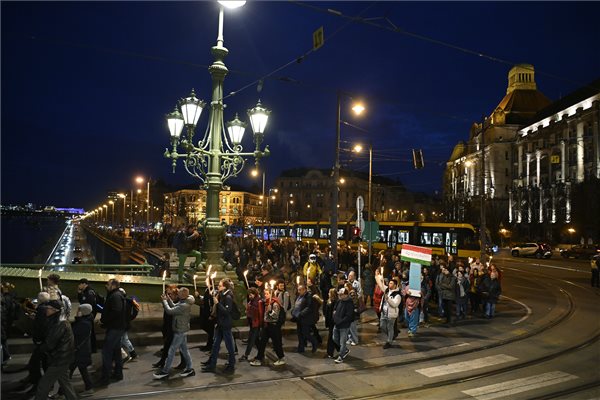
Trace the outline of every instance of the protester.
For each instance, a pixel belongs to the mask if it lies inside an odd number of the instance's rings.
[[[89,284],[88,279],[84,278],[79,280],[78,289],[78,300],[79,304],[89,304],[92,309],[91,317],[92,315],[91,324],[91,334],[90,338],[91,342],[91,352],[96,354],[97,350],[97,345],[95,329],[94,324],[94,320],[97,314],[99,308],[98,301],[98,297],[95,291]]]
[[[67,400],[77,400],[78,397],[69,380],[69,367],[73,363],[75,354],[74,336],[67,320],[61,320],[61,314],[62,304],[57,300],[50,300],[44,310],[47,318],[47,332],[44,343],[41,346],[41,351],[46,354],[48,362],[48,367],[38,383],[35,396],[35,400],[46,400],[50,390],[57,380],[60,384]]]
[[[216,317],[216,321],[214,341],[211,353],[209,358],[203,365],[202,372],[216,372],[216,365],[222,340],[224,340],[228,353],[228,361],[222,373],[233,374],[235,370],[235,347],[232,332],[232,308],[235,306],[231,289],[231,282],[226,279],[222,279],[218,285],[218,293],[213,295],[213,299],[214,303],[213,312]]]
[[[85,386],[85,390],[79,393],[80,398],[90,396],[94,393],[92,382],[88,370],[88,366],[92,364],[91,352],[92,354],[91,340],[93,329],[93,312],[92,307],[89,303],[80,304],[76,317],[72,325],[76,351],[75,354],[75,361],[70,367],[70,377],[73,373],[76,367],[80,373]]]
[[[163,337],[163,346],[161,350],[161,357],[158,362],[151,365],[155,368],[162,368],[164,367],[173,338],[173,315],[167,312],[163,306],[163,320],[161,330]],[[170,298],[171,302],[175,303],[179,302],[178,291],[177,285],[168,285],[165,290],[165,294]],[[181,354],[181,360],[179,366],[173,367],[176,369],[185,369],[185,363]]]
[[[281,327],[285,318],[285,310],[277,297],[273,295],[273,290],[267,287],[264,292],[265,297],[264,306],[264,314],[257,357],[249,364],[253,366],[258,366],[262,365],[264,359],[264,355],[267,343],[271,339],[274,350],[278,358],[274,363],[275,366],[280,366],[286,364],[282,343],[282,336]]]
[[[420,311],[420,303],[422,292],[415,293],[407,286],[402,290],[402,294],[404,297],[404,318],[407,324],[408,330],[408,336],[413,337],[416,335],[419,323]]]
[[[186,365],[184,370],[178,375],[181,377],[195,376],[195,372],[193,368],[191,356],[188,349],[187,340],[187,333],[190,329],[190,323],[191,307],[195,301],[194,297],[190,295],[188,288],[183,287],[178,290],[178,295],[179,301],[175,304],[165,293],[161,294],[161,298],[165,312],[173,317],[172,322],[173,337],[164,366],[152,376],[156,380],[161,380],[168,377],[176,351],[179,351]]]
[[[314,323],[314,314],[312,308],[311,309],[312,297],[305,285],[298,285],[298,293],[292,314],[292,321],[297,322],[297,332],[298,340],[297,353],[303,353],[307,342],[309,342],[312,346],[312,353],[316,352],[318,347],[317,339],[313,335],[311,331],[312,326]]]
[[[325,320],[325,325],[328,329],[327,352],[327,358],[334,358],[334,350],[339,352],[340,348],[338,344],[333,340],[333,332],[335,324],[333,317],[334,312],[338,299],[337,290],[334,288],[330,288],[328,299],[326,303]]]
[[[333,318],[334,326],[332,336],[333,339],[339,349],[338,357],[335,360],[336,363],[342,363],[349,353],[350,351],[346,344],[347,339],[352,321],[354,320],[354,306],[346,288],[341,288],[338,292],[339,298],[335,305],[333,313]]]
[[[101,318],[101,322],[106,330],[103,348],[102,349],[102,376],[97,386],[107,386],[111,378],[118,381],[123,380],[123,364],[121,354],[121,340],[127,328],[125,312],[125,296],[120,289],[120,282],[115,279],[109,279],[106,285],[107,295],[104,309]]]
[[[442,302],[443,312],[446,318],[446,323],[451,325],[452,321],[451,313],[452,304],[455,300],[456,296],[456,279],[449,270],[446,265],[442,265],[441,270],[441,275],[439,283],[440,297]]]
[[[495,314],[495,310],[496,304],[502,291],[498,271],[491,271],[488,279],[485,285],[487,293],[485,304],[485,317],[489,319],[493,318]]]
[[[385,287],[382,279],[380,279],[376,282],[384,293],[381,305],[381,313],[380,324],[382,333],[386,336],[386,342],[383,347],[385,349],[391,348],[395,335],[395,331],[396,319],[397,319],[401,302],[401,296],[396,278],[389,280],[387,289]]]
[[[258,289],[253,287],[248,290],[248,299],[246,307],[246,316],[248,323],[249,330],[248,337],[248,341],[244,355],[240,356],[240,361],[247,361],[254,346],[256,346],[259,350],[259,341],[261,333],[261,327],[263,324],[265,308],[263,301],[260,297]]]

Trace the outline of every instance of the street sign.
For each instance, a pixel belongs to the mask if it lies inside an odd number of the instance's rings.
[[[559,164],[560,162],[560,156],[558,155],[552,155],[550,159],[551,159],[551,164]]]
[[[362,222],[365,224],[365,228],[363,230],[363,238],[365,241],[372,242],[378,240],[379,223],[376,221],[369,221],[367,222]]]
[[[364,221],[362,217],[362,212],[364,208],[364,200],[362,196],[358,196],[356,202],[357,215],[356,226],[360,228],[361,232],[364,231],[365,226]]]
[[[322,25],[321,27],[314,32],[313,33],[313,50],[316,50],[323,46],[324,42],[324,29]]]
[[[401,260],[424,265],[430,265],[432,256],[432,249],[430,248],[415,246],[407,244],[403,244],[401,252]]]

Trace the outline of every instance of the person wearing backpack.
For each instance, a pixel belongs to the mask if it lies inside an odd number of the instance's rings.
[[[218,292],[213,295],[214,306],[213,311],[216,318],[216,322],[213,347],[209,359],[203,363],[202,373],[216,372],[216,365],[222,340],[224,340],[228,353],[228,362],[223,372],[227,374],[233,374],[235,371],[235,346],[232,331],[232,327],[235,314],[234,309],[238,311],[238,319],[239,317],[239,311],[233,299],[231,287],[231,282],[227,279],[221,279],[218,285]]]
[[[383,281],[380,277],[377,282],[381,289],[384,293],[381,304],[381,316],[380,320],[381,330],[386,336],[386,342],[383,347],[385,349],[391,348],[394,337],[394,330],[396,323],[402,298],[398,286],[398,282],[395,277],[388,282],[388,288],[386,289]]]
[[[264,356],[267,343],[271,339],[274,351],[279,359],[273,363],[276,366],[286,365],[282,343],[282,333],[281,331],[282,325],[285,320],[285,311],[282,305],[274,294],[273,289],[269,288],[265,288],[264,293],[265,298],[264,302],[265,306],[263,322],[257,357],[249,363],[252,366],[261,366],[264,359]]]
[[[102,374],[97,386],[108,386],[111,377],[117,380],[123,380],[123,364],[121,354],[121,340],[127,328],[127,324],[125,312],[125,294],[120,290],[120,282],[115,279],[109,279],[106,284],[107,295],[104,309],[100,320],[106,331],[104,343],[102,350]]]
[[[125,296],[125,309],[124,309],[126,324],[126,328],[125,332],[122,337],[121,342],[121,347],[125,353],[125,357],[123,360],[123,364],[124,364],[138,357],[133,345],[130,340],[128,336],[128,331],[131,325],[131,321],[135,319],[139,311],[139,303],[132,298],[127,296],[127,294],[123,288],[119,288]]]

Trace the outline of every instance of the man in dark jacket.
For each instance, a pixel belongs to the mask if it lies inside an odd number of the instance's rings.
[[[106,285],[107,293],[104,310],[101,318],[101,322],[106,330],[104,345],[102,351],[102,358],[103,362],[101,379],[98,386],[107,386],[111,377],[116,380],[123,380],[123,366],[121,354],[121,340],[127,328],[127,323],[125,313],[125,296],[121,290],[119,281],[115,279],[109,279]],[[111,372],[114,361],[114,371],[112,377]]]
[[[80,304],[76,317],[72,325],[72,329],[75,341],[76,352],[75,353],[75,361],[70,368],[70,373],[71,377],[76,367],[78,369],[85,384],[85,391],[80,393],[81,397],[89,396],[93,394],[93,389],[91,379],[87,367],[92,364],[91,353],[92,353],[91,340],[91,336],[93,332],[93,313],[91,304]]]
[[[218,289],[218,293],[213,296],[214,308],[213,312],[216,316],[216,321],[214,341],[210,357],[203,365],[202,372],[215,372],[221,343],[224,339],[228,354],[228,362],[223,372],[230,374],[234,373],[235,369],[235,350],[234,341],[232,333],[232,327],[233,321],[231,311],[234,306],[233,295],[231,289],[231,282],[227,279],[223,279],[219,282]]]
[[[317,339],[312,334],[311,329],[312,325],[316,323],[314,319],[314,311],[312,307],[312,295],[303,284],[297,287],[298,293],[292,314],[293,318],[297,324],[298,345],[297,349],[298,353],[303,353],[307,341],[311,343],[313,353],[317,351],[318,346]]]
[[[456,277],[450,273],[450,271],[446,265],[442,265],[440,282],[439,289],[447,325],[451,323],[451,314],[452,304],[455,300],[456,294],[456,286],[457,284]]]
[[[196,259],[196,268],[201,264],[201,254],[198,250],[200,246],[200,234],[196,229],[195,224],[189,224],[184,232],[184,230],[179,231],[175,236],[173,244],[177,251],[179,261],[178,270],[178,282],[182,284],[185,262],[189,256],[194,256]]]
[[[333,339],[340,349],[338,357],[334,361],[341,364],[348,354],[349,352],[346,343],[351,324],[354,319],[354,305],[351,297],[350,297],[346,288],[343,288],[338,290],[339,299],[336,303],[333,313],[333,320],[334,324],[333,335]]]
[[[92,309],[91,318],[92,323],[91,326],[91,334],[90,338],[91,348],[92,353],[97,353],[97,348],[96,335],[93,322],[97,314],[98,307],[97,300],[97,295],[94,289],[89,285],[89,281],[85,278],[81,278],[79,282],[78,287],[78,302],[81,304],[87,304],[91,305]]]
[[[77,396],[69,380],[69,367],[74,359],[75,348],[73,334],[69,325],[68,321],[60,321],[60,313],[62,306],[57,300],[51,300],[45,310],[47,321],[47,334],[44,342],[41,346],[41,350],[48,355],[48,368],[38,383],[35,400],[46,400],[51,388],[57,380],[63,389],[66,399],[71,400],[77,400]]]

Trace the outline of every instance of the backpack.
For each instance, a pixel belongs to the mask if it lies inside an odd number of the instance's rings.
[[[231,316],[233,320],[238,320],[241,318],[241,314],[237,305],[235,301],[232,296],[232,303]]]
[[[278,317],[277,322],[278,325],[282,325],[285,323],[286,317],[286,310],[282,307],[284,306],[280,305],[280,309]]]
[[[96,293],[96,299],[95,312],[102,313],[105,303],[106,300],[105,297],[98,293]]]
[[[125,300],[125,313],[127,329],[129,329],[130,325],[130,322],[134,320],[137,316],[139,312],[140,308],[140,305],[135,298],[130,297],[126,297]]]

